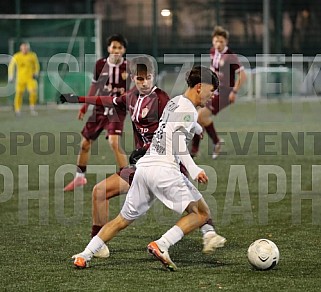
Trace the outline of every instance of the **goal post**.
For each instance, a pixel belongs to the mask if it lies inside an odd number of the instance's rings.
[[[0,45],[0,51],[10,56],[19,50],[20,43],[25,41],[29,43],[32,51],[36,53],[38,57],[41,69],[39,81],[39,103],[43,103],[55,101],[55,96],[48,96],[46,92],[53,92],[52,87],[59,92],[61,85],[53,84],[52,80],[60,80],[64,79],[77,82],[83,78],[83,83],[87,84],[92,72],[93,68],[86,65],[86,54],[95,55],[97,59],[102,56],[102,19],[100,15],[90,14],[0,14],[0,33],[2,37],[2,41]],[[12,101],[12,90],[6,90],[6,86],[11,87],[7,79],[6,68],[10,58],[2,58],[0,80],[1,92],[11,92],[11,95],[6,97],[11,104]],[[48,65],[52,60],[54,56],[55,61],[60,60],[58,74],[57,78],[51,78],[55,73],[49,71]],[[69,72],[71,59],[77,61],[79,68],[79,72]],[[78,90],[83,89],[87,89],[86,86],[77,86]],[[56,57],[58,55],[63,55],[66,57],[60,59]],[[81,90],[80,94],[86,94]]]

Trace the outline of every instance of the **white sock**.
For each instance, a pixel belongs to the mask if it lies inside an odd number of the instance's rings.
[[[84,251],[81,253],[83,254],[89,259],[91,259],[96,252],[100,250],[105,243],[104,242],[97,234],[96,236],[94,236],[86,247]]]
[[[179,227],[176,225],[175,225],[163,235],[160,239],[156,241],[156,243],[167,249],[171,246],[173,245],[183,238],[184,234],[180,227]]]
[[[207,232],[211,231],[214,231],[215,232],[214,228],[213,226],[208,224],[203,224],[205,225],[201,226],[200,230],[201,230],[203,237]]]
[[[76,172],[76,178],[81,177],[85,177],[85,173],[80,172]]]

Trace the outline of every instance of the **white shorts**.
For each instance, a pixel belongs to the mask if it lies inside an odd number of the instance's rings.
[[[182,214],[190,203],[201,199],[203,197],[200,193],[188,179],[177,169],[164,166],[142,166],[137,168],[134,178],[121,211],[121,215],[128,220],[134,220],[146,213],[156,199],[158,199],[170,209],[175,211],[180,214]]]

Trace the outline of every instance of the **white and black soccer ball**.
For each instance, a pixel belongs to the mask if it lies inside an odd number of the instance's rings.
[[[279,260],[279,252],[278,248],[275,243],[270,240],[266,239],[259,239],[255,241],[249,246],[247,254],[249,263],[256,269],[261,270],[267,270],[272,269],[278,264]]]

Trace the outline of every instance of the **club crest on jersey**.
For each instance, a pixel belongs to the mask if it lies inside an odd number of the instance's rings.
[[[122,79],[125,80],[128,78],[129,74],[130,73],[124,72],[122,72],[121,75]]]
[[[142,109],[142,118],[145,118],[147,115],[149,111],[150,110],[146,107],[147,108]]]
[[[190,115],[186,115],[185,117],[184,115],[184,121],[188,122],[191,121],[191,116]]]

